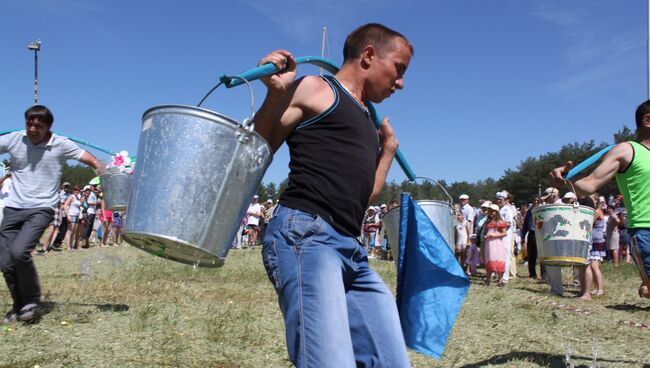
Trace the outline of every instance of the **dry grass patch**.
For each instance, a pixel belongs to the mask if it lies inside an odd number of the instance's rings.
[[[289,367],[284,340],[284,329],[274,290],[268,281],[262,265],[259,250],[231,252],[224,267],[217,269],[200,269],[160,259],[130,247],[114,247],[65,252],[35,258],[44,291],[45,314],[39,324],[27,325],[18,324],[0,329],[0,367],[240,367]],[[484,287],[478,278],[473,279],[470,291],[453,331],[443,358],[439,361],[411,352],[413,367],[563,367],[568,350],[575,366],[591,366],[594,349],[601,367],[650,367],[646,347],[650,332],[633,324],[650,322],[650,303],[635,296],[638,277],[632,266],[624,265],[617,269],[605,264],[606,295],[589,303],[570,298],[548,297],[548,286],[522,277],[504,288]],[[395,264],[373,261],[372,265],[394,290],[395,286]],[[5,286],[0,288],[0,307],[9,310],[10,299]]]

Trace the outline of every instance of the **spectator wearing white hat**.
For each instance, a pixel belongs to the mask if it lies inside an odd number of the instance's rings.
[[[466,194],[461,194],[459,197],[460,202],[461,206],[461,211],[463,215],[463,216],[470,224],[471,228],[473,228],[475,221],[476,214],[474,209],[469,203],[469,196]]]
[[[263,215],[263,212],[261,204],[259,204],[259,197],[256,193],[253,197],[252,202],[249,206],[246,213],[247,217],[247,225],[246,225],[248,237],[248,246],[252,248],[257,244],[257,240],[258,238],[260,221]]]
[[[562,198],[562,202],[566,204],[572,204],[576,202],[577,201],[577,197],[575,194],[575,193],[568,191]]]
[[[488,209],[488,219],[486,226],[486,234],[484,235],[485,245],[484,250],[486,274],[485,284],[490,285],[492,275],[495,274],[499,286],[503,285],[503,278],[505,270],[505,265],[507,257],[507,253],[505,253],[505,248],[502,243],[507,235],[507,230],[508,224],[501,219],[499,205],[491,204]]]

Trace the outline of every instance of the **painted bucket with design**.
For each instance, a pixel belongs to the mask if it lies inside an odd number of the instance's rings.
[[[535,234],[538,251],[538,258],[542,264],[552,266],[560,266],[564,267],[584,265],[588,263],[588,254],[592,236],[592,231],[595,209],[585,206],[566,204],[553,204],[536,207],[532,209],[532,214],[535,224]]]

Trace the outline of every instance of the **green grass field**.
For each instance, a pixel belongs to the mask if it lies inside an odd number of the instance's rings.
[[[129,246],[94,248],[35,257],[43,289],[45,314],[39,324],[0,326],[0,367],[289,367],[284,340],[284,329],[274,290],[266,278],[259,250],[231,251],[224,267],[217,269],[198,269],[155,257]],[[633,324],[650,323],[650,302],[636,297],[639,278],[633,266],[624,265],[616,269],[608,264],[603,266],[607,293],[591,302],[581,302],[572,297],[576,292],[569,291],[566,298],[549,297],[547,285],[522,277],[503,288],[482,286],[480,278],[474,279],[441,361],[410,352],[413,367],[565,367],[567,352],[574,367],[591,367],[595,354],[597,367],[650,367],[650,330]],[[393,263],[372,260],[372,265],[394,290],[396,277]],[[0,307],[9,310],[10,298],[4,283],[0,288]],[[527,273],[520,264],[520,273]]]

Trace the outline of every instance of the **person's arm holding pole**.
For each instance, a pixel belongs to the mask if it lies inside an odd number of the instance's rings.
[[[84,151],[82,155],[79,159],[79,161],[95,169],[98,176],[99,176],[103,175],[104,171],[104,166],[106,166],[101,163],[101,161],[96,158],[90,153],[86,151]]]
[[[629,143],[624,142],[617,145],[605,155],[602,161],[590,175],[574,182],[573,184],[578,195],[589,195],[595,192],[601,187],[612,179],[619,170],[628,166],[632,159],[634,153]],[[559,187],[567,183],[565,176],[573,166],[573,161],[568,161],[565,165],[554,169],[551,173],[551,177],[554,187]]]
[[[397,139],[391,126],[388,118],[384,118],[382,125],[379,131],[379,133],[381,140],[381,151],[378,159],[373,190],[369,202],[372,203],[379,195],[385,183],[386,178],[399,144]]]

